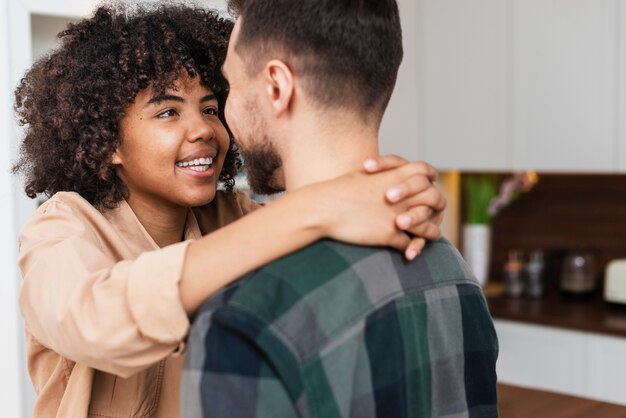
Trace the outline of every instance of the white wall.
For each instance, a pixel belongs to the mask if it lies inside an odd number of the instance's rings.
[[[32,59],[34,61],[38,59],[50,51],[58,46],[58,39],[56,35],[66,27],[73,19],[66,17],[50,16],[35,14],[31,15]]]
[[[404,58],[400,67],[395,89],[383,119],[379,134],[380,142],[380,149],[383,154],[391,153],[401,155],[408,159],[415,160],[419,159],[417,132],[418,132],[418,83],[417,76],[418,66],[417,59],[418,53],[416,40],[417,36],[418,2],[414,0],[398,0],[398,5],[400,10],[403,35]]]
[[[4,93],[0,95],[0,169],[0,228],[3,232],[0,236],[0,265],[4,266],[0,288],[0,333],[4,342],[0,345],[0,405],[3,405],[3,415],[10,417],[18,417],[23,416],[23,408],[21,400],[21,381],[22,347],[18,342],[21,337],[20,323],[17,308],[17,295],[18,281],[15,264],[16,255],[14,197],[14,188],[11,176],[8,170],[13,153],[11,141],[6,139],[12,138],[13,133],[12,124],[12,103],[10,97],[6,92],[11,91],[10,43],[8,37],[3,34],[0,38],[0,91]],[[0,7],[0,28],[8,28],[9,16],[9,8],[7,2],[1,2]]]

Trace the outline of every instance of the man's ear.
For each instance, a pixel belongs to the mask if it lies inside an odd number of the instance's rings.
[[[266,83],[266,94],[275,113],[280,114],[288,110],[292,101],[294,90],[294,77],[293,73],[287,64],[280,60],[275,59],[267,63],[264,71]]]

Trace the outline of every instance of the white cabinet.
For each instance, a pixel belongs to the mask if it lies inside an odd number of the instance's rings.
[[[502,320],[496,320],[495,325],[500,347],[497,369],[499,382],[589,398],[619,404],[626,406],[626,339],[610,336]]]
[[[447,0],[420,0],[419,4],[417,27],[419,118],[419,151],[422,156],[437,167],[446,168],[482,169],[498,170],[505,168],[507,148],[506,139],[506,2],[499,0],[475,0],[469,1]]]
[[[534,326],[498,320],[496,326],[500,349],[497,365],[497,372],[499,381],[526,387],[530,387],[580,396],[584,395],[585,390],[584,361],[585,356],[584,347],[584,337],[582,333],[563,330],[548,327]]]
[[[474,1],[448,0],[418,0],[418,32],[416,37],[418,90],[419,97],[418,116],[419,127],[418,146],[420,157],[433,163],[442,170],[457,169],[473,171],[530,169],[564,172],[607,172],[626,171],[626,76],[626,0],[480,0]]]
[[[614,0],[512,0],[511,5],[511,36],[509,46],[511,57],[511,89],[509,93],[512,101],[510,125],[513,162],[513,168],[517,169],[606,171],[616,169],[614,157],[615,134],[614,130],[616,79],[616,24]]]
[[[608,336],[595,336],[588,339],[588,388],[590,396],[594,398],[609,402],[624,404],[626,403],[626,340]]]

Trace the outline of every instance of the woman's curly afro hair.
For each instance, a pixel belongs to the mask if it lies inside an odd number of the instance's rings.
[[[172,86],[182,70],[192,77],[199,77],[201,85],[211,89],[217,97],[222,112],[227,93],[227,85],[220,70],[226,54],[228,41],[233,25],[232,21],[219,17],[216,12],[182,4],[130,7],[119,4],[100,6],[92,17],[70,25],[59,34],[61,46],[50,54],[36,62],[21,81],[15,92],[15,108],[21,125],[27,125],[20,156],[12,171],[25,175],[27,196],[34,198],[39,192],[50,196],[59,191],[75,191],[98,208],[114,208],[125,196],[126,190],[111,162],[113,153],[119,144],[119,123],[127,107],[132,104],[138,93],[150,85],[159,93]],[[232,191],[235,176],[240,166],[238,151],[232,140],[220,178],[227,190]],[[226,124],[222,113],[220,119]]]

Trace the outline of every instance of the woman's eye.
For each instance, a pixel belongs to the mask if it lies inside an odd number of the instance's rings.
[[[205,115],[216,116],[218,116],[218,111],[216,108],[210,107],[211,108],[207,108],[203,111]]]
[[[167,109],[157,115],[157,117],[162,118],[166,118],[174,116],[177,114],[175,110],[173,109]]]

